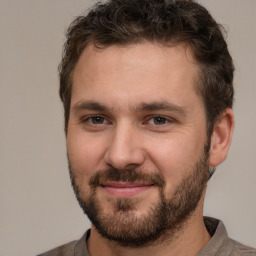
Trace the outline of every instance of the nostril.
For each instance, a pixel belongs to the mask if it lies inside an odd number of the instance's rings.
[[[104,160],[107,165],[117,169],[136,168],[141,165],[143,164],[145,158],[144,153],[140,150],[136,149],[138,150],[131,151],[127,151],[126,154],[121,154],[121,152],[117,150],[118,151],[110,151],[106,152],[104,159]]]

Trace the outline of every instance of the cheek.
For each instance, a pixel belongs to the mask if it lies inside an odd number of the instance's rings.
[[[83,133],[75,132],[70,131],[67,137],[67,147],[70,163],[72,167],[74,174],[78,177],[83,177],[90,176],[97,170],[101,168],[102,160],[104,153],[103,145],[102,140],[90,137]]]
[[[180,136],[174,137],[170,137],[162,140],[158,147],[152,144],[150,145],[151,151],[148,153],[157,170],[164,176],[166,183],[166,188],[170,193],[174,192],[176,187],[180,184],[181,180],[188,175],[193,171],[195,165],[201,156],[204,149],[204,141],[194,137],[188,136]],[[155,142],[159,143],[159,140]]]

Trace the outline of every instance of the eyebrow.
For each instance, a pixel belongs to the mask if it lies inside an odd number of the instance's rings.
[[[136,112],[140,112],[155,111],[169,111],[185,115],[187,112],[186,108],[178,105],[167,102],[153,102],[151,103],[141,103],[137,106],[135,108]]]
[[[107,107],[97,102],[91,101],[82,101],[84,102],[79,102],[74,105],[73,108],[75,110],[81,111],[82,110],[86,110],[103,111],[107,111],[108,109]]]
[[[187,112],[186,108],[178,105],[167,102],[153,102],[147,103],[143,102],[134,107],[135,112],[139,113],[141,112],[160,111],[168,111],[173,112],[179,114],[186,115]],[[88,110],[97,111],[101,111],[105,112],[106,111],[110,111],[110,109],[106,106],[97,102],[91,101],[84,101],[76,103],[73,107],[73,109],[77,111]]]

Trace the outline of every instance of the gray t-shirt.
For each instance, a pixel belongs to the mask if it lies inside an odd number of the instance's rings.
[[[216,219],[208,217],[204,217],[205,226],[212,237],[205,247],[201,250],[197,256],[256,256],[256,249],[246,246],[229,238],[225,227],[223,223]],[[88,250],[87,245],[87,241],[90,235],[90,230],[87,230],[80,240],[74,241],[61,246],[42,254],[37,256],[90,256]]]

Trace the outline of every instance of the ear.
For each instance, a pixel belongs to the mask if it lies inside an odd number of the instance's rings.
[[[209,158],[209,166],[216,166],[223,162],[226,159],[228,152],[229,147],[231,143],[232,136],[234,125],[234,117],[233,112],[230,108],[226,108],[228,109],[224,110],[220,117],[214,126],[213,132],[211,138],[211,144]]]

